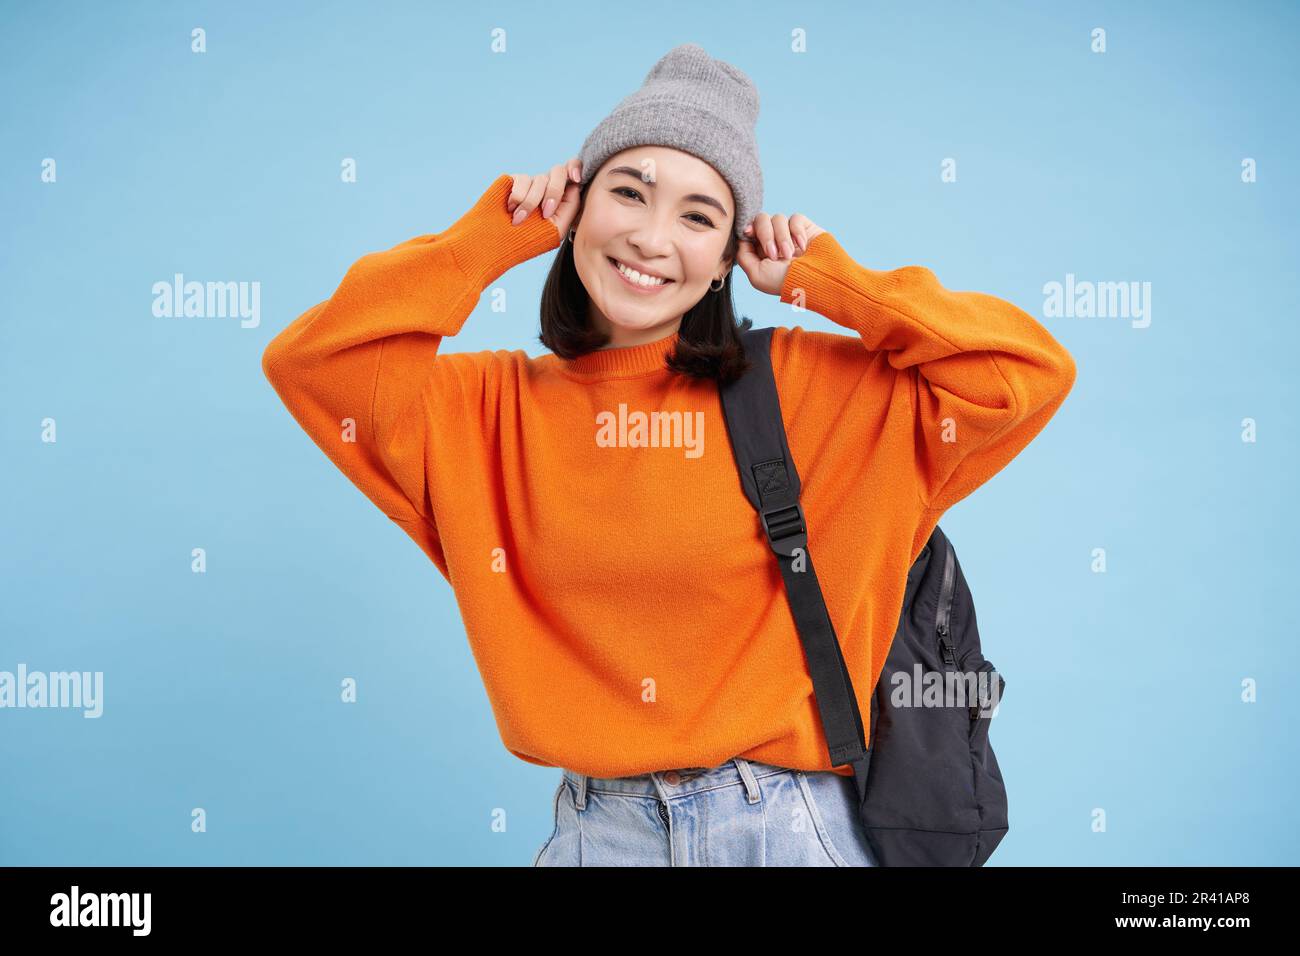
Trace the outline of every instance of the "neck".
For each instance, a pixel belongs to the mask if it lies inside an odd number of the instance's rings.
[[[667,321],[646,328],[631,329],[600,319],[599,323],[611,340],[601,349],[614,349],[638,346],[663,339],[678,331],[683,316],[677,316]]]
[[[675,350],[678,340],[678,330],[674,329],[658,338],[648,340],[636,345],[610,346],[589,352],[570,360],[559,360],[562,368],[571,376],[588,380],[641,375],[652,372],[666,371],[665,358]]]

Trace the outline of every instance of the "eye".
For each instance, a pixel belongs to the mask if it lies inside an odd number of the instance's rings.
[[[633,188],[624,186],[611,189],[614,194],[623,195],[627,198],[641,200],[640,194]],[[697,217],[692,220],[701,225],[713,228],[714,224],[709,218],[699,213],[691,213],[690,216]]]

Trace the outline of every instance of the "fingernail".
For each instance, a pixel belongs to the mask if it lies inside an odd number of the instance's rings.
[[[806,251],[807,247],[803,236],[799,235],[796,239],[797,242],[801,251]]]
[[[523,207],[519,207],[515,212],[512,218],[512,225],[516,225],[526,216]]]
[[[752,232],[752,224],[746,225],[743,231],[744,234],[748,234]]]
[[[571,180],[576,183],[580,182],[580,174],[576,168],[570,168],[569,175]]]
[[[547,199],[543,206],[543,218],[550,218],[556,207],[556,201],[553,199]]]
[[[778,258],[778,254],[775,241],[769,241],[768,245],[768,249],[770,258],[774,259]]]

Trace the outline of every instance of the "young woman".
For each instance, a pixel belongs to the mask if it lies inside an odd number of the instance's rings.
[[[864,716],[898,621],[908,571],[944,511],[1000,470],[1040,431],[1070,391],[1075,371],[1071,356],[1028,313],[991,295],[947,290],[922,266],[880,272],[860,265],[807,216],[761,213],[762,179],[753,136],[758,96],[746,75],[688,43],[673,50],[586,140],[579,157],[538,176],[501,174],[451,227],[358,259],[331,297],[304,312],[268,345],[264,372],[296,419],[333,462],[422,549],[452,586],[505,748],[530,764],[561,768],[553,833],[533,859],[534,865],[874,865],[858,815],[850,766],[831,768],[811,684],[778,567],[737,476],[717,389],[747,367],[727,281],[737,262],[754,288],[842,325],[850,335],[776,326],[770,356],[809,524],[817,539],[818,574]],[[559,247],[540,304],[542,357],[505,350],[440,355],[442,339],[458,333],[486,290],[514,265]],[[484,321],[513,322],[508,300],[494,290]]]

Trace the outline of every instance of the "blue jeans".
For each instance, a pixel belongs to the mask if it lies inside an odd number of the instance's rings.
[[[534,857],[532,866],[876,866],[858,814],[856,790],[852,778],[829,772],[799,771],[737,757],[715,768],[689,768],[616,778],[594,778],[565,769],[554,797],[555,821],[552,834]]]

